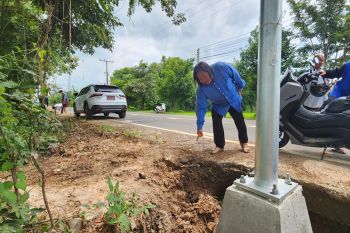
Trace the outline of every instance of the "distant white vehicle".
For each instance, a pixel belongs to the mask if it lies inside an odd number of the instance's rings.
[[[81,90],[74,101],[73,108],[75,116],[79,117],[81,113],[85,114],[86,119],[91,119],[94,114],[103,113],[107,117],[111,113],[117,113],[120,118],[125,118],[127,109],[127,101],[124,93],[120,90],[118,86],[106,85],[89,85]]]
[[[166,107],[165,103],[161,103],[161,104],[156,106],[155,108],[155,112],[158,113],[165,113],[166,111]]]

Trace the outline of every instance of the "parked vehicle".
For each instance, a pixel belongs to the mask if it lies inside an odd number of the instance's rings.
[[[108,117],[110,113],[117,113],[120,118],[125,118],[127,109],[127,101],[124,93],[120,90],[118,86],[106,85],[89,85],[81,90],[79,94],[77,94],[73,104],[73,110],[76,117],[79,117],[81,113],[85,114],[86,119],[91,119],[94,114],[103,113],[105,117]]]
[[[155,110],[156,113],[165,113],[166,111],[166,107],[165,103],[161,103],[161,104],[156,105]]]
[[[345,147],[350,148],[350,96],[331,100],[321,111],[317,112],[310,111],[303,107],[304,100],[312,93],[316,96],[321,96],[327,93],[329,87],[321,84],[310,85],[310,89],[307,88],[308,84],[315,80],[319,77],[317,73],[306,73],[297,78],[292,73],[288,68],[281,81],[280,110],[280,120],[279,143],[280,148],[286,145],[290,140],[292,144],[314,147]]]

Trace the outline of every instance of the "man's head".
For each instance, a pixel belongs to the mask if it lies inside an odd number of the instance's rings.
[[[59,93],[62,94],[63,92],[63,90],[59,90],[58,94]]]
[[[316,55],[315,55],[313,60],[314,60],[315,65],[315,69],[318,70],[324,65],[325,61],[324,56],[322,54],[318,54]]]
[[[205,85],[209,85],[212,81],[212,73],[211,68],[207,63],[203,62],[199,62],[194,68],[193,75],[194,80],[200,85],[202,84]]]

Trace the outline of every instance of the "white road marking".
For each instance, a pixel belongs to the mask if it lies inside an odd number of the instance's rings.
[[[142,124],[134,123],[129,120],[125,120],[123,121],[119,121],[126,124],[130,124],[139,126],[149,128],[166,131],[185,135],[198,137],[197,136],[196,134],[181,131],[168,129],[164,128],[151,126]],[[294,155],[306,158],[317,160],[319,160],[319,158],[310,154],[302,153],[304,154],[293,152],[291,152],[284,149],[280,149],[281,152],[283,152]],[[337,163],[341,164],[350,165],[350,162],[348,161],[335,159],[326,157],[325,159],[324,157],[324,161]],[[213,139],[213,134],[208,132],[204,132],[203,134],[204,134],[203,138]],[[241,143],[239,141],[231,140],[224,140],[227,142],[237,144]],[[255,144],[248,143],[248,145],[254,148],[255,148]]]
[[[197,137],[197,135],[192,133],[185,132],[176,130],[174,130],[163,128],[152,126],[141,124],[131,122],[123,121],[119,121],[123,123],[135,125],[149,128],[161,130],[165,131],[172,132],[185,135],[193,136]],[[203,138],[213,139],[213,134],[208,132],[203,132],[204,135]],[[230,142],[236,144],[240,144],[240,142],[239,141],[231,140],[225,140],[226,142]],[[253,144],[248,143],[249,146],[254,147],[256,146]],[[209,136],[206,136],[207,135]]]

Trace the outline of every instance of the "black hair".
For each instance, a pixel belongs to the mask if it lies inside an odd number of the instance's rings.
[[[197,83],[199,85],[201,84],[198,79],[197,73],[198,74],[200,72],[207,72],[211,78],[212,76],[212,71],[211,67],[206,63],[204,62],[200,62],[194,67],[193,74],[193,78]]]

